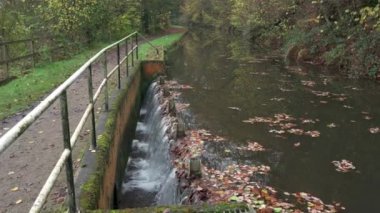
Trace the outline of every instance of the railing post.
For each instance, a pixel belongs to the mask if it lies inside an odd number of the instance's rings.
[[[126,52],[125,50],[126,58],[126,74],[128,78],[129,75],[129,53],[128,55],[129,51],[128,38],[126,40]]]
[[[89,69],[88,81],[88,85],[89,101],[92,106],[91,111],[91,115],[92,133],[91,131],[92,139],[92,145],[91,149],[94,150],[96,150],[97,145],[96,138],[96,131],[95,114],[95,108],[93,98],[93,89],[92,72],[92,65],[91,63],[88,69]]]
[[[61,111],[62,127],[64,146],[65,149],[69,149],[70,150],[70,154],[67,159],[65,163],[68,192],[69,202],[69,212],[72,213],[76,213],[75,189],[73,173],[73,167],[71,147],[70,140],[70,132],[69,121],[68,108],[67,95],[66,90],[61,94],[60,99]]]
[[[138,33],[136,33],[135,42],[136,40],[136,60],[140,59],[139,58],[139,52],[138,45],[139,47],[138,40]]]
[[[133,45],[134,41],[133,43],[133,38],[131,38],[131,66],[134,67],[134,43]]]
[[[31,40],[31,46],[32,58],[33,68],[35,68],[36,61],[35,58],[35,47],[34,42],[35,44],[33,37]]]
[[[105,111],[108,111],[109,109],[109,103],[108,86],[108,80],[107,75],[108,77],[107,58],[107,51],[105,51],[104,54],[104,65],[103,63],[104,71],[104,77],[106,81],[105,82],[105,87],[104,91],[105,99]]]
[[[6,44],[2,47],[4,47],[4,51],[5,65],[5,72],[7,76],[7,78],[8,78],[10,70],[9,65],[9,53],[8,44]]]
[[[117,46],[117,59],[118,73],[117,72],[118,76],[118,89],[122,88],[121,87],[121,79],[120,64],[120,43],[118,43]]]

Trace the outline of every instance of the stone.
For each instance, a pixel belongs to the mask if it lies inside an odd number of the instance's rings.
[[[200,157],[196,156],[198,157],[194,157],[190,159],[189,173],[191,177],[197,178],[201,178],[202,176],[202,168],[201,161]]]

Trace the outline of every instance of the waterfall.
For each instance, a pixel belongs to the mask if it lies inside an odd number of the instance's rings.
[[[122,196],[119,206],[122,208],[131,208],[158,205],[168,205],[177,203],[177,181],[175,175],[175,171],[172,167],[170,156],[170,135],[173,134],[173,117],[164,112],[166,108],[165,100],[162,93],[160,86],[157,82],[153,82],[148,90],[140,112],[140,118],[136,130],[136,139],[133,141],[132,150],[125,173],[122,189]]]

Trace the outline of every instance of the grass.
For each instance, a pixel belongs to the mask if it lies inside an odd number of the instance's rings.
[[[184,33],[177,33],[168,35],[152,40],[150,43],[158,47],[162,47],[165,49],[167,49],[172,45],[179,40],[180,40]],[[146,43],[143,43],[139,49],[139,55],[142,60],[147,59],[147,55],[152,51],[154,51],[153,47]]]
[[[105,44],[97,44],[92,48],[84,51],[74,56],[70,59],[40,65],[28,74],[23,75],[7,84],[0,87],[0,120],[18,112],[26,109],[38,100],[44,95],[56,87],[65,80],[83,64],[89,57],[97,52]]]
[[[41,65],[35,68],[35,70],[14,80],[7,84],[0,87],[0,120],[3,119],[28,108],[46,94],[51,91],[63,82],[85,62],[93,55],[102,48],[105,44],[99,44],[94,47],[74,56],[70,59]],[[168,35],[152,40],[151,43],[156,46],[164,46],[162,47],[167,48],[182,37],[183,33],[178,33],[174,34]],[[139,54],[142,59],[146,59],[149,52],[153,50],[151,46],[145,43],[139,47]]]

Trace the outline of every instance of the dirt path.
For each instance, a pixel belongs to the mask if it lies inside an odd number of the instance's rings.
[[[17,140],[17,141],[0,156],[0,212],[28,212],[34,201],[57,161],[63,150],[61,127],[60,105],[58,100]],[[75,129],[88,103],[87,71],[72,84],[68,90],[70,124],[71,132]],[[61,178],[62,180],[57,183],[55,188],[49,198],[49,202],[58,203],[62,203],[66,194],[65,183],[65,179]],[[26,115],[30,111],[26,111],[4,120],[0,122],[0,136],[2,135]],[[94,93],[103,78],[104,73],[101,63],[97,62],[93,67],[93,71]],[[81,150],[89,148],[90,144],[89,135],[88,125],[82,133],[75,150]],[[109,70],[117,65],[116,50],[108,53],[108,66]],[[75,151],[73,159],[77,168],[80,164],[80,158],[83,151]],[[98,114],[103,109],[101,99],[95,108]],[[120,49],[122,53],[121,58],[125,56],[125,46]],[[125,67],[122,67],[122,76],[126,75]],[[116,85],[113,82],[109,89],[115,89]]]

